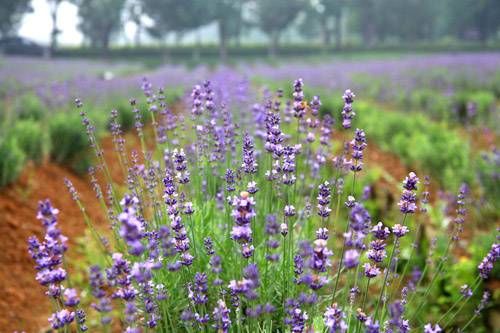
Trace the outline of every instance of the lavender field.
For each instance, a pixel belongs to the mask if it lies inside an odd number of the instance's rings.
[[[148,70],[138,62],[121,62],[11,57],[0,57],[0,207],[2,243],[0,260],[6,269],[1,274],[0,331],[121,332],[500,332],[499,293],[500,170],[499,135],[500,111],[500,52],[450,52],[412,55],[396,54],[392,56],[240,62],[230,65],[184,67],[167,63]]]

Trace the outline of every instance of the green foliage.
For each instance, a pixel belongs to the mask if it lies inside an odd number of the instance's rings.
[[[12,136],[7,136],[9,137],[0,138],[0,187],[4,186],[16,180],[22,170],[24,163],[25,159],[25,155],[22,150],[19,146],[16,138]]]
[[[404,105],[414,110],[424,110],[426,114],[435,119],[448,119],[451,113],[451,104],[448,98],[439,93],[434,90],[430,89],[421,89],[417,90],[413,90],[407,97],[406,95],[403,101]]]
[[[47,112],[47,110],[38,96],[32,93],[28,93],[21,96],[16,100],[15,105],[15,110],[16,114],[19,119],[27,119],[40,120],[44,117]]]
[[[27,12],[31,9],[30,4],[31,0],[2,0],[2,4],[0,7],[0,35],[4,36],[8,34],[13,31],[17,24],[22,18],[23,14]]]
[[[433,122],[423,115],[417,114],[410,115],[405,113],[384,111],[365,103],[359,102],[355,108],[359,116],[355,120],[355,126],[362,128],[366,131],[368,137],[374,139],[383,149],[396,153],[408,166],[415,166],[425,170],[438,179],[442,184],[446,184],[448,188],[457,188],[462,181],[471,181],[471,167],[469,161],[470,152],[468,144],[461,139],[457,133],[441,124]]]
[[[78,7],[78,12],[81,19],[79,26],[80,30],[90,41],[92,46],[97,48],[106,50],[109,46],[112,35],[120,29],[121,23],[122,10],[125,4],[125,0],[72,0]]]
[[[483,191],[484,203],[482,209],[500,213],[500,202],[498,199],[500,196],[500,179],[498,176],[498,170],[500,161],[499,158],[499,152],[496,150],[492,152],[483,152],[477,161],[476,168],[477,175]]]
[[[11,136],[16,138],[18,146],[24,153],[27,159],[32,160],[37,163],[41,162],[45,154],[47,147],[48,139],[43,130],[39,122],[30,119],[28,120],[21,120],[16,122],[10,130]]]
[[[454,105],[456,109],[457,116],[461,122],[465,122],[467,117],[467,112],[468,104],[472,102],[477,111],[477,115],[474,115],[473,118],[478,118],[484,121],[488,120],[495,103],[495,96],[493,92],[488,91],[484,90],[478,91],[464,91],[459,93],[454,96]]]
[[[51,118],[49,122],[51,149],[51,157],[57,162],[70,166],[76,171],[84,171],[88,163],[87,149],[88,145],[88,139],[86,134],[82,129],[79,114],[74,114],[58,113]]]

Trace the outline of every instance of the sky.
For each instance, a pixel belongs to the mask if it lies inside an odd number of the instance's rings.
[[[52,27],[48,3],[44,0],[32,0],[32,4],[33,12],[24,15],[18,31],[19,35],[42,44],[48,44],[50,39],[50,34]],[[58,38],[60,44],[69,45],[77,45],[81,43],[83,38],[81,34],[77,29],[78,22],[77,7],[69,2],[63,1],[58,10],[58,26],[62,31]]]
[[[33,11],[24,15],[19,27],[18,34],[23,37],[38,42],[38,43],[48,45],[50,40],[50,35],[52,28],[49,6],[46,0],[32,0],[31,4]],[[58,20],[57,25],[61,32],[58,37],[58,41],[60,45],[80,45],[84,38],[77,28],[79,20],[78,13],[78,8],[73,4],[63,0],[58,9]],[[126,23],[124,29],[120,42],[124,43],[132,41],[135,31],[135,25],[131,23]]]

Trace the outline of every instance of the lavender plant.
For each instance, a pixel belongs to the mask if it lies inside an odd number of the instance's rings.
[[[475,301],[500,254],[497,241],[479,265],[475,284],[455,291],[463,296],[442,316],[429,316],[421,311],[433,296],[430,292],[443,271],[466,221],[466,189],[462,189],[457,198],[457,214],[448,246],[439,259],[408,271],[408,266],[419,262],[410,260],[403,266],[400,262],[403,245],[413,254],[417,249],[415,243],[429,204],[428,187],[421,195],[418,191],[419,177],[412,171],[403,181],[398,213],[388,212],[384,221],[375,221],[363,202],[369,199],[363,177],[366,167],[363,153],[369,146],[363,129],[354,130],[354,140],[343,143],[340,151],[331,143],[334,121],[331,117],[319,118],[320,99],[315,95],[309,103],[303,92],[304,81],[294,81],[292,101],[286,101],[282,91],[262,93],[262,101],[250,106],[245,104],[240,84],[227,80],[220,85],[207,81],[193,88],[188,112],[173,115],[164,101],[165,92],[144,81],[143,87],[152,125],[145,124],[138,102],[132,101],[136,127],[141,143],[140,152],[128,152],[114,110],[111,121],[117,159],[126,175],[123,183],[114,183],[82,102],[76,101],[98,163],[92,174],[93,186],[109,223],[108,228],[96,228],[88,218],[74,188],[69,187],[90,228],[100,256],[89,258],[89,287],[80,284],[81,291],[90,290],[91,314],[100,317],[93,331],[154,332],[410,332],[442,332],[445,327],[466,330],[487,306],[489,294],[485,292],[474,313],[468,314],[468,321],[453,321],[466,303]],[[38,282],[45,286],[54,306],[54,313],[49,319],[53,329],[66,332],[75,328],[79,332],[86,331],[85,315],[78,291],[72,287],[64,259],[67,243],[57,227],[57,210],[47,201],[40,203],[38,216],[47,230],[44,241],[29,239],[29,250],[36,264]],[[352,107],[354,94],[346,89],[340,130],[348,131],[356,120]],[[95,172],[102,172],[103,185],[94,180]]]

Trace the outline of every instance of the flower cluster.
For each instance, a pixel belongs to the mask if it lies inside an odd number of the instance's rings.
[[[352,108],[352,103],[354,102],[354,98],[356,97],[353,92],[349,89],[347,89],[344,93],[342,97],[344,101],[344,104],[342,112],[342,125],[344,129],[348,129],[351,128],[351,122],[355,115],[355,113]]]
[[[417,190],[417,185],[419,180],[414,172],[410,172],[403,182],[403,192],[400,200],[398,204],[402,213],[407,214],[411,214],[415,212],[417,208],[416,201],[416,195],[415,191]]]
[[[350,162],[350,167],[353,172],[358,172],[362,170],[363,166],[363,151],[367,145],[366,140],[366,136],[364,131],[360,129],[356,129],[354,139],[350,143],[352,150],[351,156],[353,161]]]
[[[239,197],[234,196],[232,200],[233,209],[232,214],[235,224],[232,228],[231,235],[232,239],[241,244],[241,253],[243,257],[248,258],[252,256],[255,247],[251,244],[252,240],[251,220],[256,216],[254,209],[255,203],[253,197],[250,197],[248,192],[241,192]]]
[[[318,215],[323,218],[329,217],[331,210],[329,207],[331,198],[331,192],[330,185],[328,181],[323,182],[325,183],[319,185],[318,190],[318,194],[317,198],[318,202],[317,209],[318,207]]]
[[[76,290],[71,288],[65,288],[64,283],[67,279],[67,272],[63,267],[64,254],[67,250],[67,238],[63,236],[57,225],[57,217],[59,210],[53,207],[49,200],[39,201],[37,219],[41,221],[45,229],[45,236],[42,242],[35,236],[30,237],[28,241],[28,250],[30,255],[37,265],[35,267],[37,271],[36,279],[41,285],[47,288],[46,295],[52,299],[58,306],[59,310],[52,314],[48,319],[53,329],[59,329],[70,325],[75,320],[75,309],[80,305],[80,299]],[[82,332],[87,330],[85,323],[85,311],[78,309],[77,325]],[[60,308],[65,306],[70,309]]]
[[[99,318],[88,322],[91,330],[101,329],[108,331],[120,326],[128,333],[186,331],[288,331],[300,333],[316,330],[327,332],[409,332],[410,328],[431,333],[444,331],[442,320],[425,325],[433,314],[421,313],[434,281],[440,281],[449,250],[436,265],[413,254],[421,249],[421,217],[433,217],[416,213],[418,177],[412,171],[404,180],[401,198],[397,207],[389,194],[386,207],[376,207],[384,192],[375,174],[361,175],[367,146],[366,133],[361,129],[355,129],[353,140],[332,145],[335,115],[320,117],[321,99],[316,95],[307,103],[301,78],[294,82],[292,99],[284,101],[283,90],[262,92],[262,101],[252,106],[246,104],[240,93],[234,93],[243,83],[231,84],[227,75],[212,79],[194,87],[191,94],[191,115],[168,111],[164,90],[154,90],[151,81],[143,80],[143,88],[157,143],[157,150],[151,150],[146,133],[138,102],[133,101],[143,151],[132,151],[129,158],[117,111],[112,113],[112,132],[126,179],[125,186],[118,186],[107,173],[106,161],[98,150],[99,166],[91,169],[91,181],[108,218],[113,242],[106,242],[94,228],[91,234],[99,246],[99,255],[90,259],[88,296],[71,288],[62,262],[67,240],[57,227],[57,211],[48,201],[40,203],[38,216],[45,228],[45,239],[29,238],[29,251],[36,263],[37,280],[45,287],[55,306],[49,321],[54,329],[84,332],[87,328],[82,305],[89,304]],[[457,198],[453,237],[448,241],[458,240],[465,219],[468,189],[462,186]],[[478,266],[480,279],[489,279],[500,253],[497,241]],[[354,94],[347,89],[343,95],[342,127],[348,130],[352,126]],[[474,292],[481,282],[474,285],[462,285],[460,302],[474,301]],[[424,211],[429,203],[429,182],[427,177],[419,211]],[[490,296],[486,292],[469,324],[480,314]],[[83,111],[85,129],[95,138],[90,120]],[[458,303],[448,309],[446,318],[457,315],[453,310],[466,308]],[[70,194],[81,204],[74,187],[67,181]],[[415,243],[404,253],[405,238],[412,238]],[[346,193],[343,186],[352,180],[352,192]],[[404,266],[398,265],[400,253],[405,254]],[[372,216],[384,221],[372,226]],[[107,189],[100,189],[101,173]],[[326,162],[335,155],[333,167]],[[429,252],[431,257],[436,246],[434,241]],[[413,236],[409,226],[417,226]],[[332,189],[337,196],[332,204]],[[391,213],[399,208],[401,215]],[[429,283],[426,290],[420,283]],[[402,222],[392,222],[394,216]]]

